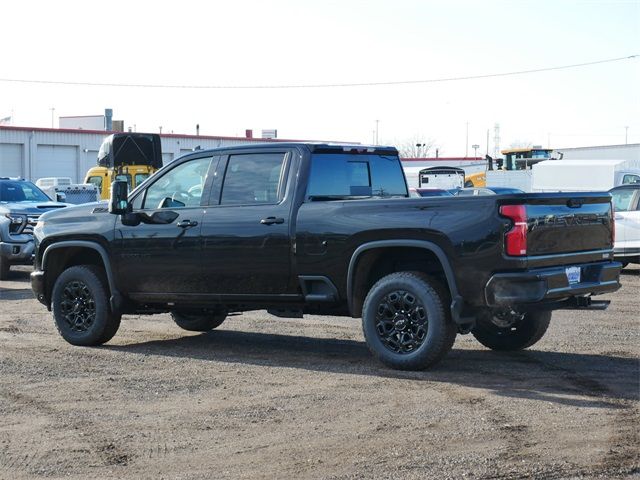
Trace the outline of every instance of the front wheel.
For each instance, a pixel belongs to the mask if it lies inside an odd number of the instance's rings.
[[[477,323],[471,333],[481,344],[493,350],[506,351],[513,351],[527,348],[535,344],[544,336],[550,323],[552,315],[551,311],[538,311],[524,313],[522,317],[511,324],[505,323],[504,319],[493,314],[488,314],[479,318]]]
[[[87,346],[100,345],[110,340],[116,333],[120,325],[121,315],[117,315],[111,312],[108,299],[108,291],[103,271],[98,267],[91,265],[69,267],[59,276],[54,285],[52,295],[53,314],[57,329],[63,338],[72,345]]]
[[[171,315],[175,323],[181,328],[188,331],[206,332],[214,329],[218,327],[223,323],[227,316],[224,312],[204,314],[197,314],[173,311]]]
[[[398,272],[383,277],[371,288],[364,302],[362,319],[364,336],[370,351],[383,363],[392,368],[404,370],[419,370],[424,369],[436,363],[452,348],[457,330],[446,308],[448,296],[447,292],[437,280],[419,272]]]

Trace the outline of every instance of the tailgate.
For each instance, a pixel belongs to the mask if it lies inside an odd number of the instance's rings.
[[[529,194],[521,196],[520,200],[524,199],[527,217],[527,256],[540,256],[613,249],[612,239],[613,235],[613,223],[611,201],[611,196],[606,192],[580,192],[578,193],[553,193]]]

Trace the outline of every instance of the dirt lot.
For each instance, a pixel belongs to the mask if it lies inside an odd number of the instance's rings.
[[[79,348],[68,345],[57,335],[49,313],[31,297],[27,268],[14,273],[12,281],[3,282],[0,289],[0,473],[1,479],[48,478],[386,478],[640,478],[639,440],[640,354],[640,269],[625,270],[622,289],[609,297],[614,301],[607,312],[558,312],[545,338],[527,352],[499,354],[483,348],[470,336],[459,336],[450,355],[432,371],[401,373],[384,368],[368,355],[357,320],[316,317],[294,320],[277,319],[262,312],[233,317],[210,335],[182,332],[168,316],[126,317],[117,336],[102,348]]]

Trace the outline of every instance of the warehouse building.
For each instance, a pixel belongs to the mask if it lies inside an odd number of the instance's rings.
[[[73,182],[79,183],[83,181],[87,171],[96,164],[99,147],[106,136],[115,132],[100,130],[39,128],[10,126],[0,126],[0,177],[20,177],[33,181],[45,177],[70,177]],[[161,134],[163,163],[166,164],[187,153],[191,152],[197,147],[204,149],[254,143],[285,141],[280,139],[253,138],[251,130],[247,130],[245,137],[235,137],[171,134]]]

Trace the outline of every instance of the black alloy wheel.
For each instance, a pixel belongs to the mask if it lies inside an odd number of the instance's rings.
[[[396,272],[383,277],[372,286],[364,301],[362,316],[363,332],[370,351],[383,363],[392,368],[404,370],[421,370],[435,364],[452,348],[458,328],[451,319],[448,308],[450,302],[448,291],[439,280],[420,272]]]
[[[54,284],[51,299],[53,315],[57,329],[63,338],[68,342],[74,345],[85,346],[100,345],[110,340],[116,333],[120,325],[121,315],[112,312],[109,303],[109,291],[104,270],[94,265],[81,265],[68,268],[61,273]]]
[[[489,313],[479,316],[477,323],[471,333],[481,344],[493,350],[502,351],[516,351],[530,347],[542,339],[548,328],[552,317],[552,311],[531,311],[524,314],[512,324],[506,323],[503,315]]]
[[[96,307],[94,299],[90,289],[84,282],[77,280],[73,280],[65,285],[62,292],[62,299],[60,302],[60,312],[63,319],[71,330],[77,332],[86,332],[94,322],[96,317]]]
[[[423,343],[427,335],[428,323],[427,312],[424,306],[416,296],[410,292],[402,290],[396,290],[384,296],[378,307],[376,317],[376,328],[379,337],[384,346],[393,352],[400,354],[406,354],[416,351]]]

